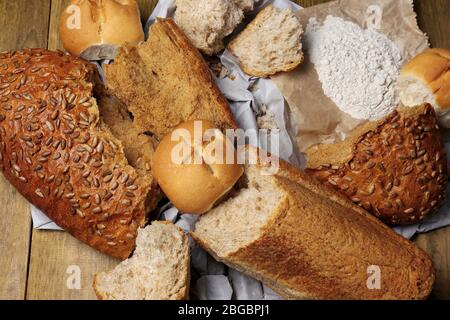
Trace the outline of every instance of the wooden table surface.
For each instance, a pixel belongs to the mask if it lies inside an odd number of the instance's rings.
[[[63,232],[55,231],[41,231],[32,229],[30,214],[30,205],[0,174],[0,299],[91,299],[95,298],[91,285],[92,277],[96,272],[111,269],[119,262],[99,253]],[[58,36],[57,27],[60,11],[70,1],[66,0],[0,0],[0,51],[19,49],[27,47],[40,47],[52,49],[62,48]],[[431,298],[450,299],[450,227],[420,235],[414,239],[415,243],[427,251],[434,262],[437,275],[436,284]],[[450,48],[450,19],[448,15],[450,11],[450,0],[414,0],[420,26],[429,36],[432,46]],[[149,15],[157,0],[139,0],[143,22]],[[324,0],[296,0],[304,7],[324,2]],[[76,288],[76,282],[71,282],[79,275],[81,280],[80,289]]]

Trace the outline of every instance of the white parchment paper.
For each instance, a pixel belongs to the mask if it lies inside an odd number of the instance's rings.
[[[304,163],[302,154],[295,149],[292,138],[297,135],[297,125],[282,94],[272,80],[250,77],[242,72],[236,60],[227,50],[219,57],[221,62],[226,69],[225,75],[215,78],[220,89],[228,100],[232,111],[237,122],[242,129],[258,129],[258,116],[262,114],[269,114],[273,116],[274,124],[273,134],[278,134],[280,138],[280,145],[279,152],[274,152],[282,158],[301,168]],[[269,288],[257,281],[216,261],[190,239],[190,243],[192,251],[192,288],[193,298],[202,299],[237,299],[241,300],[252,299],[282,299]],[[448,200],[439,213],[422,223],[404,227],[396,227],[395,231],[410,239],[416,232],[426,232],[443,226],[450,225],[450,203]],[[198,216],[186,214],[180,215],[177,209],[169,203],[160,208],[160,219],[170,220],[187,232],[193,229]],[[148,21],[145,30],[155,21],[157,17],[172,17],[175,11],[174,0],[160,0]],[[36,208],[32,207],[33,228],[44,229],[61,230],[57,225]],[[289,7],[296,11],[302,8],[289,0],[262,0],[256,6],[254,11],[248,15],[247,22],[253,18],[265,5],[272,4],[276,7],[285,8]],[[447,154],[450,162],[450,144],[446,144]],[[258,146],[267,149],[263,142],[258,141]]]

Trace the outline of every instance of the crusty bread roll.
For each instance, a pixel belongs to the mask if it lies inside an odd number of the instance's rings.
[[[237,164],[236,153],[232,142],[209,121],[196,120],[185,122],[177,127],[162,140],[155,152],[152,166],[155,177],[163,191],[171,201],[180,211],[188,213],[201,214],[211,209],[215,203],[227,193],[233,186],[243,173],[243,166]],[[227,154],[231,154],[230,161],[227,162]],[[213,134],[207,137],[208,133]]]
[[[98,299],[105,300],[179,300],[188,299],[190,275],[190,258],[188,238],[181,229],[169,222],[154,221],[151,225],[139,230],[136,242],[136,248],[132,257],[124,261],[111,271],[98,273],[94,278],[93,286]]]
[[[192,234],[194,239],[218,260],[263,282],[286,298],[293,299],[424,299],[431,293],[435,277],[432,262],[426,253],[357,206],[301,171],[280,160],[280,168],[275,175],[264,174],[264,163],[245,165],[245,184],[227,200],[200,217]],[[371,279],[375,269],[379,272],[380,287],[374,286]]]
[[[303,56],[301,38],[303,32],[302,25],[291,9],[278,9],[270,5],[261,11],[257,16],[227,47],[239,60],[240,65],[243,71],[250,75],[260,77],[266,77],[284,71],[289,71],[295,69],[303,60]]]
[[[446,128],[450,128],[450,50],[446,49],[430,49],[418,55],[403,67],[398,82],[399,93],[402,103],[406,106],[415,106],[424,103],[428,103],[433,106],[439,119],[439,124]]]
[[[138,3],[134,0],[71,0],[69,4],[61,14],[59,28],[60,35],[64,48],[71,53],[89,60],[108,59],[112,59],[118,46],[128,43],[132,45],[135,45],[144,40],[144,34],[140,17]]]
[[[438,210],[446,195],[448,179],[446,154],[441,136],[437,126],[437,120],[433,108],[429,105],[413,107],[403,107],[378,121],[368,122],[355,129],[347,139],[339,143],[316,145],[307,150],[308,167],[307,172],[341,193],[386,223],[394,225],[420,222]]]

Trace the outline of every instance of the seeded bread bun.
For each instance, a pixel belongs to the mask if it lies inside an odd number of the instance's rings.
[[[403,67],[398,82],[399,93],[402,103],[406,106],[413,106],[425,103],[431,104],[434,108],[439,118],[440,125],[446,128],[450,128],[450,50],[446,49],[430,49],[418,55]]]
[[[175,206],[181,211],[187,213],[202,214],[211,209],[218,200],[228,193],[243,173],[243,166],[236,163],[236,153],[232,142],[212,123],[208,121],[195,120],[186,122],[178,126],[170,133],[166,135],[157,148],[153,158],[152,170],[162,190]],[[231,153],[231,163],[227,162],[227,157]],[[208,132],[212,135],[207,137]]]
[[[307,173],[317,178],[324,183],[332,187],[386,223],[393,225],[417,223],[435,213],[445,198],[448,180],[446,154],[438,127],[434,109],[429,105],[423,105],[414,108],[402,107],[380,121],[370,122],[357,128],[348,139],[340,143],[314,146],[307,151]]]
[[[93,90],[96,77],[94,66],[78,58],[66,54],[39,49],[27,49],[19,52],[0,53],[0,63],[3,67],[0,71],[0,168],[5,176],[25,198],[44,212],[61,227],[80,240],[109,255],[122,259],[127,258],[134,248],[137,228],[145,224],[148,211],[156,206],[157,199],[152,190],[154,183],[151,175],[141,173],[127,163],[122,142],[117,139],[99,116],[99,112]]]
[[[154,221],[151,225],[139,230],[136,242],[136,249],[132,257],[124,261],[111,271],[98,273],[94,278],[93,286],[98,299],[105,300],[179,300],[188,299],[190,275],[190,263],[189,242],[187,237],[181,229],[169,222]]]
[[[303,32],[302,25],[291,9],[279,9],[269,5],[259,13],[256,17],[228,46],[229,51],[238,58],[241,67],[243,71],[250,75],[258,77],[266,77],[284,71],[289,71],[294,69],[302,63],[303,57],[301,38]]]
[[[89,60],[110,59],[114,57],[116,49],[126,43],[135,45],[144,40],[144,34],[140,17],[139,8],[136,0],[71,0],[69,4],[61,14],[59,28],[60,35],[64,48],[70,53],[84,58]]]

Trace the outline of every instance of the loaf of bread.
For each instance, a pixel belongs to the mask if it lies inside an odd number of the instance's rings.
[[[264,170],[268,163],[246,164],[244,177],[240,181],[241,188],[228,200],[200,217],[192,234],[195,240],[218,260],[261,281],[286,298],[295,299],[423,299],[430,295],[435,277],[431,261],[425,253],[363,210],[313,178],[281,161],[278,174],[268,176]]]
[[[430,49],[418,55],[403,67],[398,81],[398,86],[400,98],[402,102],[405,106],[414,106],[426,103],[432,104],[439,118],[440,125],[446,128],[450,128],[450,50],[446,49],[436,49]]]
[[[412,108],[403,107],[381,120],[367,123],[359,127],[342,143],[312,146],[307,152],[308,168],[307,172],[338,191],[354,202],[385,222],[392,225],[418,223],[436,211],[445,198],[448,180],[446,155],[433,108],[429,104]]]
[[[0,53],[0,62],[2,66],[0,72],[0,168],[5,176],[23,196],[44,212],[61,227],[82,241],[107,254],[123,259],[127,258],[134,248],[137,227],[145,225],[147,212],[155,207],[157,199],[151,190],[154,183],[152,176],[138,171],[127,162],[122,142],[114,136],[101,118],[93,92],[96,79],[94,66],[67,54],[39,49],[27,49],[19,52]]]
[[[61,14],[60,18],[59,29],[60,37],[64,47],[70,53],[90,60],[111,59],[114,57],[117,48],[127,42],[131,45],[135,45],[144,40],[144,34],[139,12],[139,8],[136,0],[93,0],[71,0]]]
[[[220,129],[235,128],[236,126],[227,102],[213,81],[206,63],[200,54],[192,45],[172,19],[159,19],[150,29],[150,37],[146,42],[136,47],[123,47],[113,63],[105,68],[108,89],[126,105],[128,109],[133,115],[133,123],[139,131],[153,135],[159,140],[172,129],[181,123],[188,120],[202,119],[211,121]]]
[[[243,166],[236,163],[236,154],[233,142],[229,139],[209,121],[193,120],[181,124],[163,138],[156,151],[153,158],[152,170],[156,180],[167,197],[180,211],[185,213],[202,214],[210,210],[216,202],[227,194],[243,173]]]
[[[139,229],[136,244],[136,249],[132,257],[124,261],[111,271],[97,274],[94,278],[93,286],[99,300],[178,300],[187,299],[189,294],[190,270],[190,262],[189,243],[187,237],[181,229],[169,222],[160,222],[156,221],[143,229]]]
[[[234,0],[230,1],[216,0],[176,0],[175,20],[177,24],[183,31],[195,47],[199,49],[202,53],[209,55],[217,54],[224,49],[224,38],[232,33],[237,26],[243,21],[244,17],[243,8],[248,9],[249,4],[247,0]]]
[[[266,77],[284,71],[289,71],[295,69],[303,60],[303,56],[301,38],[303,32],[302,25],[291,9],[279,9],[269,5],[259,13],[255,19],[228,45],[228,48],[239,60],[240,65],[243,71],[250,75],[258,77]]]

